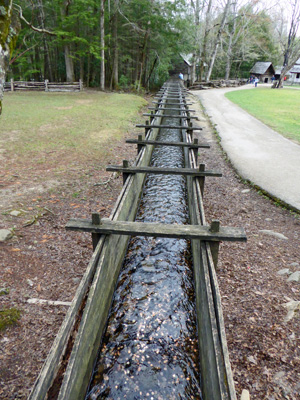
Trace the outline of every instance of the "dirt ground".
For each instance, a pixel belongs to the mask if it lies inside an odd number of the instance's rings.
[[[122,159],[134,159],[136,148],[116,141],[114,154],[99,160],[98,166],[76,160],[59,181],[43,163],[43,171],[37,168],[13,170],[10,175],[1,176],[1,217],[0,228],[14,228],[14,238],[0,244],[1,264],[1,279],[0,288],[9,288],[9,293],[0,297],[0,308],[16,307],[22,311],[20,322],[0,333],[0,399],[26,399],[44,361],[67,310],[67,306],[52,306],[28,303],[28,299],[37,298],[49,300],[71,301],[92,253],[91,235],[74,232],[66,232],[64,227],[68,219],[75,217],[88,218],[93,211],[108,217],[121,188],[122,179],[104,171],[107,164],[120,164]],[[241,180],[226,159],[206,119],[198,106],[199,124],[205,128],[199,139],[210,142],[211,150],[201,150],[199,161],[206,163],[208,169],[222,170],[223,178],[206,178],[204,203],[208,221],[214,218],[220,219],[222,225],[241,226],[245,228],[249,241],[245,244],[221,244],[218,274],[230,356],[238,399],[243,389],[248,389],[253,400],[300,399],[300,326],[298,313],[288,321],[286,303],[300,300],[300,282],[287,281],[289,275],[279,275],[277,271],[287,268],[292,272],[300,271],[300,252],[299,248],[300,226],[299,216],[278,206]],[[286,239],[262,231],[267,230],[285,235]],[[20,211],[18,216],[11,215],[11,211]]]

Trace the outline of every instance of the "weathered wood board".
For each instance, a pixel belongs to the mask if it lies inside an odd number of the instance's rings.
[[[169,175],[167,174],[180,175],[198,177],[221,177],[222,173],[215,171],[206,170],[201,172],[199,169],[185,168],[174,168],[144,167],[140,166],[134,167],[129,167],[115,166],[111,165],[106,168],[107,171],[116,171],[123,172],[129,174],[149,173],[156,174],[164,174]]]
[[[183,129],[191,131],[198,131],[203,129],[200,127],[190,127],[186,125],[179,126],[177,125],[154,125],[153,128],[157,128],[162,129],[166,128],[167,129]],[[136,127],[145,128],[149,128],[149,125],[141,124],[137,124]]]
[[[147,140],[132,139],[128,139],[127,138],[126,143],[134,144],[149,145],[160,145],[169,146],[182,147],[186,147],[195,149],[202,148],[210,148],[210,145],[205,143],[200,143],[196,144],[194,143],[178,142],[174,142]]]
[[[91,220],[83,219],[70,219],[66,225],[66,230],[71,230],[98,233],[107,235],[111,234],[115,234],[135,236],[158,237],[192,239],[196,239],[210,241],[246,241],[246,235],[243,228],[223,227],[222,226],[218,232],[212,232],[209,225],[187,225],[171,224],[151,223],[120,221],[113,221],[106,218],[101,219],[101,224],[97,225],[93,224]]]

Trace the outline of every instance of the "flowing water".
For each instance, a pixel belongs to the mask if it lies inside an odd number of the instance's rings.
[[[116,289],[105,335],[86,399],[111,399],[118,400],[129,399],[134,400],[201,399],[198,345],[197,339],[192,267],[190,259],[190,244],[187,240],[136,237],[131,239]],[[188,224],[188,212],[186,200],[185,178],[181,176],[148,174],[146,181],[142,199],[136,220],[142,222],[155,222],[171,224]],[[184,167],[184,161],[182,149],[178,147],[156,146],[150,165],[157,167]],[[157,140],[182,141],[182,136],[179,130],[161,129]],[[162,124],[179,124],[179,120],[164,118]]]

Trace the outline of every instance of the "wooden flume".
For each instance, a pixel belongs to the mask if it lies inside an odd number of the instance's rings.
[[[215,268],[217,264],[219,240],[247,240],[244,231],[240,229],[220,227],[218,220],[207,225],[203,203],[204,183],[208,176],[222,176],[214,171],[207,171],[204,164],[197,165],[198,150],[200,145],[192,142],[192,127],[185,123],[182,127],[185,168],[177,169],[177,173],[186,175],[189,210],[191,226],[168,226],[160,224],[141,224],[134,221],[144,182],[146,173],[162,173],[162,169],[156,169],[149,167],[152,151],[157,142],[156,138],[158,131],[162,126],[161,121],[162,116],[153,114],[152,124],[141,125],[145,128],[146,138],[138,138],[138,155],[133,167],[125,159],[122,166],[109,167],[122,172],[124,186],[109,219],[101,219],[98,213],[94,213],[91,220],[69,221],[66,228],[91,232],[94,249],[92,258],[61,329],[30,396],[29,400],[46,398],[52,384],[61,365],[61,361],[71,335],[76,336],[74,346],[64,373],[58,399],[83,399],[89,381],[96,355],[96,350],[104,331],[114,289],[125,253],[130,234],[165,235],[180,235],[191,238],[192,251],[194,264],[195,293],[197,317],[198,338],[202,376],[202,390],[203,400],[236,400],[225,335],[221,304]],[[177,92],[180,96],[186,91],[178,82],[163,86],[161,105],[151,109],[159,111],[170,110],[182,113],[183,121],[191,111],[187,106],[168,108],[166,104],[167,96]],[[72,333],[84,296],[87,298],[77,333]],[[165,169],[165,173],[175,173],[175,169]]]

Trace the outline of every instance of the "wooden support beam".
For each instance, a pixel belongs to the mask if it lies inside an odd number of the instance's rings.
[[[194,144],[192,148],[194,149],[195,164],[197,165],[198,163],[198,148],[201,147],[203,147],[199,145],[198,140],[196,137],[194,140]],[[209,144],[208,146],[210,147]]]
[[[202,130],[202,128],[201,127],[197,127],[183,126],[185,125],[180,126],[172,125],[168,125],[152,124],[151,126],[149,125],[137,124],[136,127],[149,129],[149,127],[152,128],[165,129],[163,128],[170,129],[178,129],[195,130]]]
[[[92,233],[92,238],[93,250],[94,252],[96,248],[101,237],[101,234],[97,233]],[[101,220],[100,215],[99,213],[92,213],[92,224],[96,226],[101,224]]]
[[[195,104],[195,103],[178,102],[175,103],[169,102],[165,104],[168,105],[182,105],[187,106]],[[153,104],[161,104],[161,102],[152,101]]]
[[[166,118],[164,117],[169,117],[177,119],[194,119],[199,120],[199,118],[195,116],[187,116],[177,115],[165,114],[161,114],[163,115],[158,115],[160,116]],[[143,113],[144,116],[148,116],[153,117],[154,114],[152,113],[153,114],[147,113]]]
[[[216,270],[217,268],[218,262],[219,250],[220,242],[211,242],[210,245],[211,252],[215,268]],[[215,233],[219,232],[220,230],[220,224],[219,220],[212,220],[210,227],[210,232]]]
[[[123,185],[125,185],[125,183],[129,175],[129,172],[128,174],[127,170],[129,166],[129,162],[127,160],[123,160],[123,166],[122,170],[123,178]]]
[[[161,96],[155,96],[152,98],[157,99],[161,99],[163,98],[167,100],[177,100],[179,99],[183,101],[184,103],[186,100],[184,95],[180,95],[176,96],[172,95],[171,96],[167,94],[165,94]]]
[[[112,234],[136,236],[159,237],[191,239],[195,239],[207,241],[237,241],[244,242],[247,240],[245,232],[243,228],[223,227],[219,228],[218,232],[213,232],[210,226],[196,225],[160,224],[162,223],[148,223],[124,221],[114,221],[109,219],[103,218],[100,225],[94,225],[91,220],[83,219],[72,219],[68,221],[65,227],[68,230],[89,232],[107,235]]]
[[[153,110],[163,110],[176,111],[187,112],[185,111],[192,112],[196,112],[196,110],[190,109],[186,110],[186,109],[182,107],[183,108],[175,108],[161,107],[157,108],[159,107],[148,107],[148,109]]]
[[[169,146],[182,147],[186,147],[194,149],[203,148],[210,148],[210,144],[198,143],[198,139],[195,139],[194,138],[194,143],[180,142],[168,142],[164,141],[148,140],[143,140],[139,138],[143,135],[139,135],[138,139],[128,139],[127,138],[126,143],[132,144],[145,145],[162,145]],[[197,141],[196,143],[195,140]]]
[[[205,179],[205,175],[204,175],[199,178],[200,182],[200,189],[202,197],[203,199],[204,195],[204,191]],[[199,167],[199,172],[200,170],[203,174],[205,171],[205,164],[200,164]]]
[[[143,148],[143,144],[144,140],[143,139],[143,135],[138,135],[138,140],[134,143],[137,144],[137,153],[139,153]]]
[[[168,174],[173,175],[180,175],[198,177],[203,177],[207,176],[216,177],[221,177],[222,173],[215,171],[202,171],[197,169],[185,168],[173,168],[161,167],[163,168],[157,167],[140,167],[138,166],[124,167],[124,160],[123,162],[123,166],[118,166],[110,165],[106,167],[106,171],[118,171],[128,175],[128,174],[145,173],[159,174],[168,175]]]

